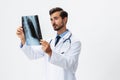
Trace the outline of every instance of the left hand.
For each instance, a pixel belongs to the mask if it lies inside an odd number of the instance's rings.
[[[50,45],[47,41],[43,40],[40,40],[40,42],[42,46],[43,51],[45,51],[50,57],[52,55],[52,51]]]

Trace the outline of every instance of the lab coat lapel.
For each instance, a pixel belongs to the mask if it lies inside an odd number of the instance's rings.
[[[63,41],[67,39],[67,37],[68,39],[71,34],[70,30],[66,35],[62,37],[55,47],[60,46],[58,45],[63,44]]]

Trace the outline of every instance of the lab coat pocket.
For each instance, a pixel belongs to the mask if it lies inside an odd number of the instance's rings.
[[[66,41],[65,41],[62,45],[60,49],[60,53],[63,54],[67,54],[69,50],[71,45],[70,44],[69,40],[68,40]]]

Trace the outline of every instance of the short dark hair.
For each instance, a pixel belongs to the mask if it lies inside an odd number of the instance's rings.
[[[60,7],[56,7],[51,9],[50,8],[49,15],[51,15],[56,12],[59,11],[60,12],[60,16],[62,17],[63,20],[65,17],[68,17],[68,13],[61,8]]]

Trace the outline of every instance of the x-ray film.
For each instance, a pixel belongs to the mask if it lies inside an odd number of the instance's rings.
[[[40,39],[42,39],[42,35],[39,21],[38,16],[39,15],[32,15],[30,16],[22,16],[22,25],[25,36],[26,44],[29,45],[40,45]]]

